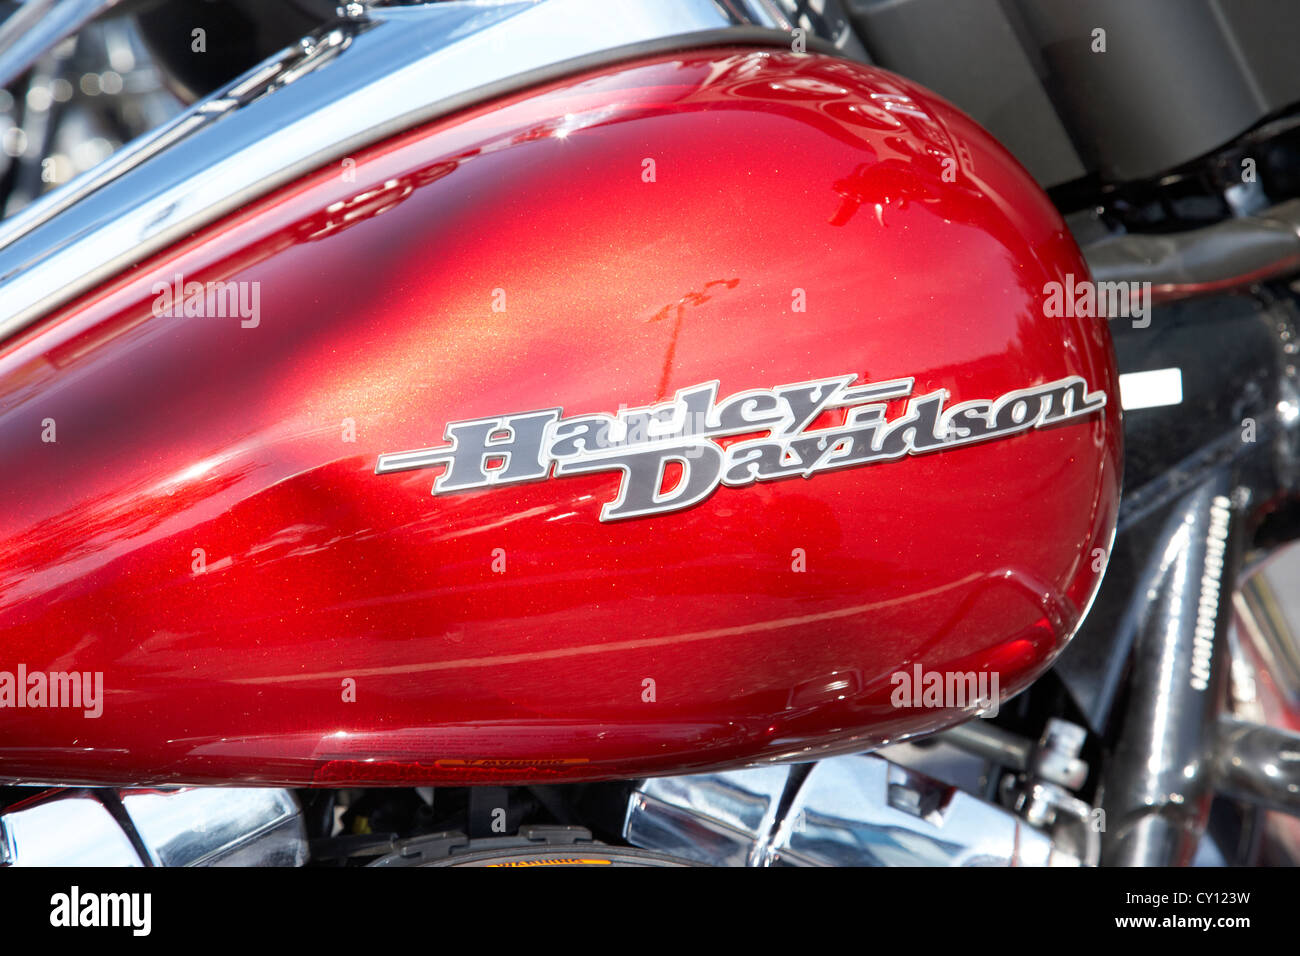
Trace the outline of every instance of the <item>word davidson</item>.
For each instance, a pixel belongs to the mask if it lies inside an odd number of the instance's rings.
[[[743,391],[718,402],[718,381],[680,389],[668,403],[618,412],[562,417],[562,409],[556,408],[448,423],[443,437],[451,445],[380,455],[375,470],[380,474],[447,465],[434,484],[435,495],[522,483],[555,477],[619,470],[624,473],[617,498],[603,506],[600,520],[609,521],[677,511],[705,501],[719,486],[742,487],[760,481],[800,477],[955,448],[1087,416],[1106,405],[1105,392],[1089,392],[1085,380],[1077,376],[1007,393],[995,399],[976,399],[947,406],[949,395],[945,388],[909,398],[904,415],[888,420],[886,401],[912,396],[914,378],[855,384],[856,375],[845,375],[772,388]],[[821,412],[847,408],[844,425],[807,430]],[[679,463],[682,475],[670,490],[663,487],[668,464]],[[733,442],[725,449],[713,439],[766,432],[766,436]]]

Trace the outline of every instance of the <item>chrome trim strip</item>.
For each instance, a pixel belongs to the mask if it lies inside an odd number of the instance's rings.
[[[0,341],[14,335],[36,319],[182,237],[307,172],[404,129],[511,90],[605,62],[658,50],[731,43],[790,46],[789,21],[781,11],[787,0],[452,0],[416,7],[346,8],[359,16],[324,29],[192,107],[172,124],[129,146],[104,169],[90,170],[0,225]],[[864,57],[851,32],[839,31],[846,51]],[[807,48],[836,49],[810,36]]]
[[[56,46],[63,39],[72,35],[86,23],[117,4],[121,0],[27,0],[0,24],[0,86],[6,86],[24,72],[40,57]]]

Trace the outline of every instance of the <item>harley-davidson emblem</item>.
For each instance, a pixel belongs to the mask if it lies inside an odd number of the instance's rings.
[[[741,487],[760,481],[802,477],[970,445],[1087,416],[1106,405],[1105,392],[1091,392],[1079,375],[1006,393],[995,399],[975,399],[944,407],[950,396],[945,388],[910,398],[903,415],[888,421],[886,401],[911,397],[914,378],[856,384],[853,374],[740,392],[718,402],[718,380],[681,389],[670,402],[640,408],[565,417],[555,408],[448,423],[443,436],[451,445],[379,455],[376,474],[447,465],[432,486],[435,495],[604,471],[623,472],[617,498],[601,507],[602,522],[677,511],[703,502],[720,486]],[[846,408],[843,424],[809,430],[820,413]],[[664,487],[668,467],[675,462],[682,472],[670,489]],[[732,442],[725,447],[715,439],[762,433],[766,435]]]

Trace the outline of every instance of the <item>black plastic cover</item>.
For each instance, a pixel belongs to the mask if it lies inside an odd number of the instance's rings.
[[[1153,177],[1220,147],[1268,117],[1300,101],[1300,4],[1290,0],[1067,0],[848,0],[849,14],[873,61],[930,87],[975,118],[1008,147],[1044,187],[1052,187],[1093,173],[1109,184]],[[1099,52],[1095,30],[1104,30],[1104,52]]]

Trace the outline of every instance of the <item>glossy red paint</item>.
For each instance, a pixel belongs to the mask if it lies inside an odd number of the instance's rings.
[[[1005,696],[1044,670],[1091,602],[1115,521],[1119,475],[1118,387],[1104,320],[1043,317],[1043,284],[1087,271],[1057,212],[1004,150],[951,106],[888,73],[826,57],[721,49],[647,60],[589,73],[410,132],[356,156],[355,180],[333,165],[249,207],[46,320],[0,353],[0,670],[103,672],[103,716],[64,709],[0,709],[0,779],[59,782],[349,784],[624,777],[852,749],[956,721],[957,710],[891,707],[896,670],[996,670]],[[648,404],[715,377],[726,394],[853,372],[866,381],[915,376],[917,393],[943,387],[961,402],[1078,374],[1111,398],[1101,415],[988,443],[813,477],[718,491],[695,508],[658,517],[600,524],[620,476],[604,474],[432,497],[433,470],[375,475],[377,455],[439,444],[447,421],[557,406],[572,414]],[[259,283],[259,319],[154,317],[155,283],[184,280]]]

